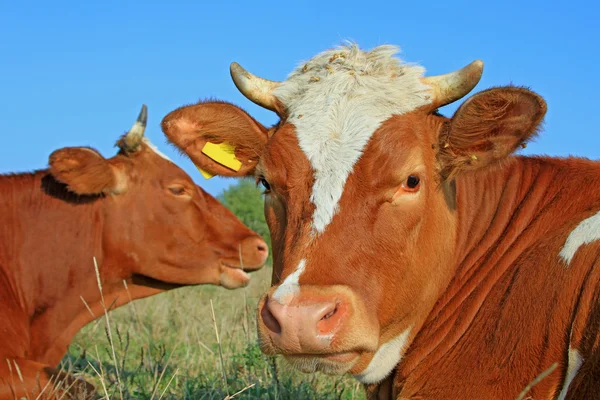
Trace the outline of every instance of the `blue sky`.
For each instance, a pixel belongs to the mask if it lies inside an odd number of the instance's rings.
[[[211,96],[241,105],[265,125],[276,122],[275,115],[252,104],[239,94],[229,77],[229,64],[235,60],[252,72],[271,80],[282,80],[300,62],[349,38],[366,49],[381,44],[396,44],[402,48],[401,58],[424,65],[428,74],[442,74],[461,67],[477,58],[485,62],[484,76],[475,90],[512,83],[531,87],[549,102],[544,133],[523,152],[530,154],[576,155],[600,159],[600,136],[596,100],[600,92],[598,2],[497,1],[395,2],[388,3],[343,1],[295,2],[221,1],[57,1],[48,2],[34,1],[0,1],[0,119],[3,133],[0,154],[0,173],[27,171],[46,167],[50,152],[64,146],[90,145],[109,157],[115,154],[113,145],[118,136],[132,125],[142,103],[149,105],[148,137],[214,195],[233,182],[217,178],[205,181],[190,162],[167,145],[159,125],[163,116],[177,107]],[[440,110],[447,115],[454,111],[458,103]]]

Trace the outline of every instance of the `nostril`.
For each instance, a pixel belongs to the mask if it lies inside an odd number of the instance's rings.
[[[258,236],[252,236],[245,239],[241,242],[239,250],[243,259],[244,264],[252,270],[257,269],[265,263],[269,253],[269,248],[266,242]]]
[[[263,306],[261,310],[261,317],[264,324],[269,330],[278,335],[280,334],[282,330],[279,322],[270,310],[268,306],[269,302],[267,300]]]

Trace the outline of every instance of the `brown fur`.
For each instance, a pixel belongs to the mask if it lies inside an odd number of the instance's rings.
[[[266,244],[222,205],[196,185],[184,171],[142,143],[138,151],[106,159],[90,148],[64,148],[51,153],[49,170],[0,177],[0,285],[0,399],[27,396],[34,398],[50,379],[63,379],[54,368],[60,361],[74,335],[85,325],[94,319],[81,299],[85,300],[95,316],[103,314],[93,261],[94,256],[98,263],[106,307],[118,307],[133,299],[142,298],[184,285],[209,283],[227,285],[231,288],[245,285],[248,278],[241,278],[235,268],[240,268],[240,250],[245,269],[252,270],[259,268],[266,258]],[[81,380],[73,391],[93,388]]]
[[[272,130],[262,150],[258,167],[241,173],[264,177],[272,187],[264,209],[273,236],[274,264],[274,285],[294,271],[300,259],[309,260],[299,282],[300,289],[286,305],[321,304],[329,295],[343,310],[328,317],[339,322],[329,346],[309,354],[300,344],[290,348],[264,309],[276,287],[271,288],[259,305],[259,330],[263,352],[284,354],[301,369],[314,364],[324,372],[360,374],[373,358],[373,338],[381,345],[410,328],[409,347],[390,378],[367,388],[370,399],[465,399],[516,398],[523,388],[556,361],[560,366],[528,393],[534,398],[556,398],[564,383],[569,348],[579,350],[585,362],[569,389],[569,398],[595,398],[600,391],[597,381],[600,315],[598,258],[600,243],[581,247],[569,267],[558,255],[567,237],[580,221],[600,211],[600,164],[586,160],[539,157],[517,157],[510,155],[537,133],[547,107],[541,97],[527,89],[508,87],[486,90],[466,100],[451,119],[421,110],[388,119],[375,133],[347,181],[338,212],[324,232],[315,238],[310,230],[312,171],[297,142],[293,126],[284,122]],[[245,125],[246,136],[219,137],[242,151],[248,141],[263,144],[262,129],[237,112],[229,114]],[[346,365],[327,362],[327,354],[357,353],[357,360]],[[192,109],[181,108],[179,118],[189,120],[205,112],[203,104]],[[409,175],[419,175],[421,184],[416,192],[407,191],[403,185]],[[210,132],[187,132],[193,140],[204,141]],[[177,132],[165,130],[175,144]],[[190,154],[192,160],[203,162],[196,152]],[[227,132],[227,123],[222,123],[218,132]],[[208,163],[200,165],[217,174]],[[210,109],[202,118],[211,118]]]

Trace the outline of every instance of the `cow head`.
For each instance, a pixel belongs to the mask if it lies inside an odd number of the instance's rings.
[[[487,90],[468,99],[450,119],[439,115],[437,108],[463,97],[476,85],[482,74],[483,64],[479,60],[456,72],[436,77],[423,77],[423,67],[405,64],[393,56],[397,49],[386,45],[367,52],[352,45],[322,53],[297,68],[284,82],[272,82],[254,76],[234,63],[231,70],[235,84],[248,99],[279,114],[279,124],[267,129],[239,108],[229,104],[209,102],[183,107],[167,115],[162,122],[163,132],[200,167],[214,174],[229,176],[254,176],[266,189],[265,212],[272,235],[274,262],[273,286],[259,303],[258,324],[262,350],[269,354],[282,354],[301,370],[340,373],[349,371],[364,383],[376,383],[390,373],[410,344],[452,276],[456,237],[455,178],[498,164],[534,133],[546,109],[541,97],[523,88],[507,87]],[[237,173],[214,162],[200,151],[207,142],[228,142],[243,165]]]
[[[256,270],[262,266],[268,254],[268,247],[261,238],[247,227],[213,197],[196,185],[188,175],[165,156],[144,137],[147,115],[146,106],[143,106],[141,113],[130,131],[123,135],[117,143],[119,150],[117,156],[107,159],[93,149],[82,147],[60,149],[52,153],[49,160],[50,174],[78,199],[102,199],[103,208],[98,218],[104,218],[102,235],[103,247],[110,258],[103,260],[103,265],[113,264],[110,273],[120,280],[132,277],[132,283],[159,289],[181,285],[211,283],[230,288],[245,286],[250,278],[243,270]]]

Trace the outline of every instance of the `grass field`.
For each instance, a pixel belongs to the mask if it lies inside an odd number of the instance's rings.
[[[93,383],[103,398],[118,399],[224,399],[228,398],[245,399],[365,399],[362,386],[350,377],[333,377],[320,374],[302,374],[292,369],[280,358],[263,356],[257,345],[255,315],[256,305],[260,296],[269,286],[271,269],[265,268],[253,274],[251,283],[247,288],[232,291],[213,286],[205,286],[182,288],[146,299],[136,301],[109,313],[108,325],[104,317],[84,327],[75,338],[62,362],[63,367]],[[217,341],[212,309],[219,337]]]

